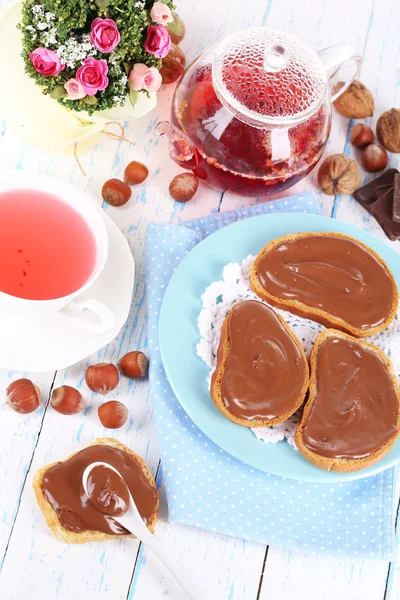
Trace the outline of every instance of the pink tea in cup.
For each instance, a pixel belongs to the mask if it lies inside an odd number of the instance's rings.
[[[36,190],[20,189],[0,193],[0,292],[25,299],[38,300],[47,300],[64,297],[80,289],[92,275],[96,264],[96,242],[89,226],[77,211],[55,196]]]

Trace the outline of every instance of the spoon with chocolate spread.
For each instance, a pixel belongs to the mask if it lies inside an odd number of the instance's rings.
[[[204,597],[196,587],[191,577],[185,573],[170,555],[151,534],[139,513],[126,482],[116,468],[104,462],[95,462],[88,465],[82,475],[82,483],[86,494],[96,509],[112,518],[143,543],[151,549],[185,591],[189,600],[199,600]]]

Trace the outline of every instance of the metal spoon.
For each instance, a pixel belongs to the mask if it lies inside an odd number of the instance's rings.
[[[130,501],[128,510],[124,514],[111,517],[122,526],[153,551],[158,558],[165,566],[187,594],[188,599],[193,600],[201,600],[205,598],[204,594],[201,594],[194,583],[192,578],[187,574],[153,536],[148,529],[139,513],[135,503],[125,481],[117,469],[107,463],[101,462],[93,462],[85,470],[82,476],[83,489],[90,499],[87,488],[88,477],[91,471],[94,467],[101,466],[112,470],[120,477],[122,485],[126,487]]]

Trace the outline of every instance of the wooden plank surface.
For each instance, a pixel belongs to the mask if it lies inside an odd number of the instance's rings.
[[[51,537],[36,506],[31,486],[33,474],[39,466],[61,458],[99,436],[107,435],[97,421],[98,398],[88,393],[82,378],[86,365],[102,360],[114,361],[129,349],[146,349],[146,312],[143,244],[146,223],[153,221],[183,221],[221,209],[226,210],[255,202],[227,193],[222,196],[204,186],[194,200],[186,205],[173,204],[168,194],[168,182],[180,170],[168,157],[161,143],[155,140],[152,130],[158,120],[168,117],[172,85],[161,91],[158,108],[150,115],[126,128],[126,136],[136,142],[135,147],[106,138],[81,160],[89,175],[86,179],[71,158],[53,158],[21,144],[0,120],[0,165],[45,173],[73,183],[99,199],[102,182],[111,175],[119,177],[129,160],[137,159],[146,163],[150,171],[149,182],[135,193],[129,205],[120,209],[105,208],[127,237],[136,260],[137,274],[130,318],[116,340],[94,355],[65,371],[56,374],[54,385],[65,383],[81,388],[89,405],[85,415],[65,418],[45,406],[55,373],[31,376],[43,391],[43,408],[31,417],[21,418],[2,404],[0,410],[0,482],[8,483],[0,486],[0,597],[5,600],[20,600],[24,597],[67,600],[84,595],[90,598],[127,598],[134,600],[184,599],[181,591],[155,558],[135,541],[120,541],[80,547],[62,545]],[[185,526],[166,522],[166,506],[163,500],[157,535],[176,555],[181,564],[199,577],[207,598],[226,600],[291,599],[304,597],[305,589],[310,600],[361,599],[381,600],[385,592],[388,563],[335,561],[291,553],[254,544]],[[365,54],[362,77],[377,98],[377,113],[400,102],[397,70],[400,63],[398,36],[399,9],[397,0],[334,0],[311,0],[307,3],[294,3],[290,0],[261,0],[249,6],[238,0],[203,1],[180,0],[179,11],[187,25],[188,35],[182,46],[190,60],[229,33],[243,27],[263,24],[284,29],[302,37],[313,47],[320,48],[339,41],[350,43]],[[132,382],[124,380],[114,397],[126,403],[130,412],[128,423],[114,436],[132,447],[145,458],[155,474],[159,465],[159,455],[153,421],[148,382]],[[336,198],[335,216],[379,233],[352,200]],[[349,121],[336,114],[327,153],[351,151],[346,143]],[[387,597],[399,598],[400,568],[392,564]],[[315,173],[285,194],[316,187]],[[21,373],[0,371],[0,392]],[[332,212],[333,200],[319,193],[325,215]]]
[[[307,590],[307,600],[330,600],[334,598],[346,600],[356,600],[383,599],[385,592],[386,580],[388,569],[387,563],[382,561],[360,561],[354,562],[323,557],[311,557],[269,548],[267,566],[265,570],[260,600],[265,600],[271,598],[279,598],[279,600],[293,600],[299,597],[300,590]]]

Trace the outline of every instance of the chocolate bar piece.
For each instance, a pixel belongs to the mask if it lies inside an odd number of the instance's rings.
[[[378,189],[388,185],[393,187],[394,183],[394,176],[399,172],[395,169],[389,169],[374,180],[360,188],[353,194],[355,198],[367,211],[371,213],[371,206],[378,198],[375,194]]]
[[[393,204],[393,215],[392,215],[394,223],[400,223],[400,174],[396,173],[394,177],[394,181]]]
[[[392,220],[393,214],[393,191],[389,191],[382,196],[380,198],[370,205],[370,211],[384,231],[388,238],[393,241],[400,239],[400,223],[397,223]]]
[[[399,172],[395,169],[388,169],[379,177],[357,190],[354,194],[355,199],[375,218],[390,240],[400,240],[400,199],[398,199],[396,207],[399,221],[394,221],[393,214],[394,209],[395,177],[399,178]]]
[[[388,183],[390,184],[381,185],[377,186],[374,192],[374,199],[376,200],[378,199],[387,192],[389,191],[393,191],[394,187],[394,183]]]

